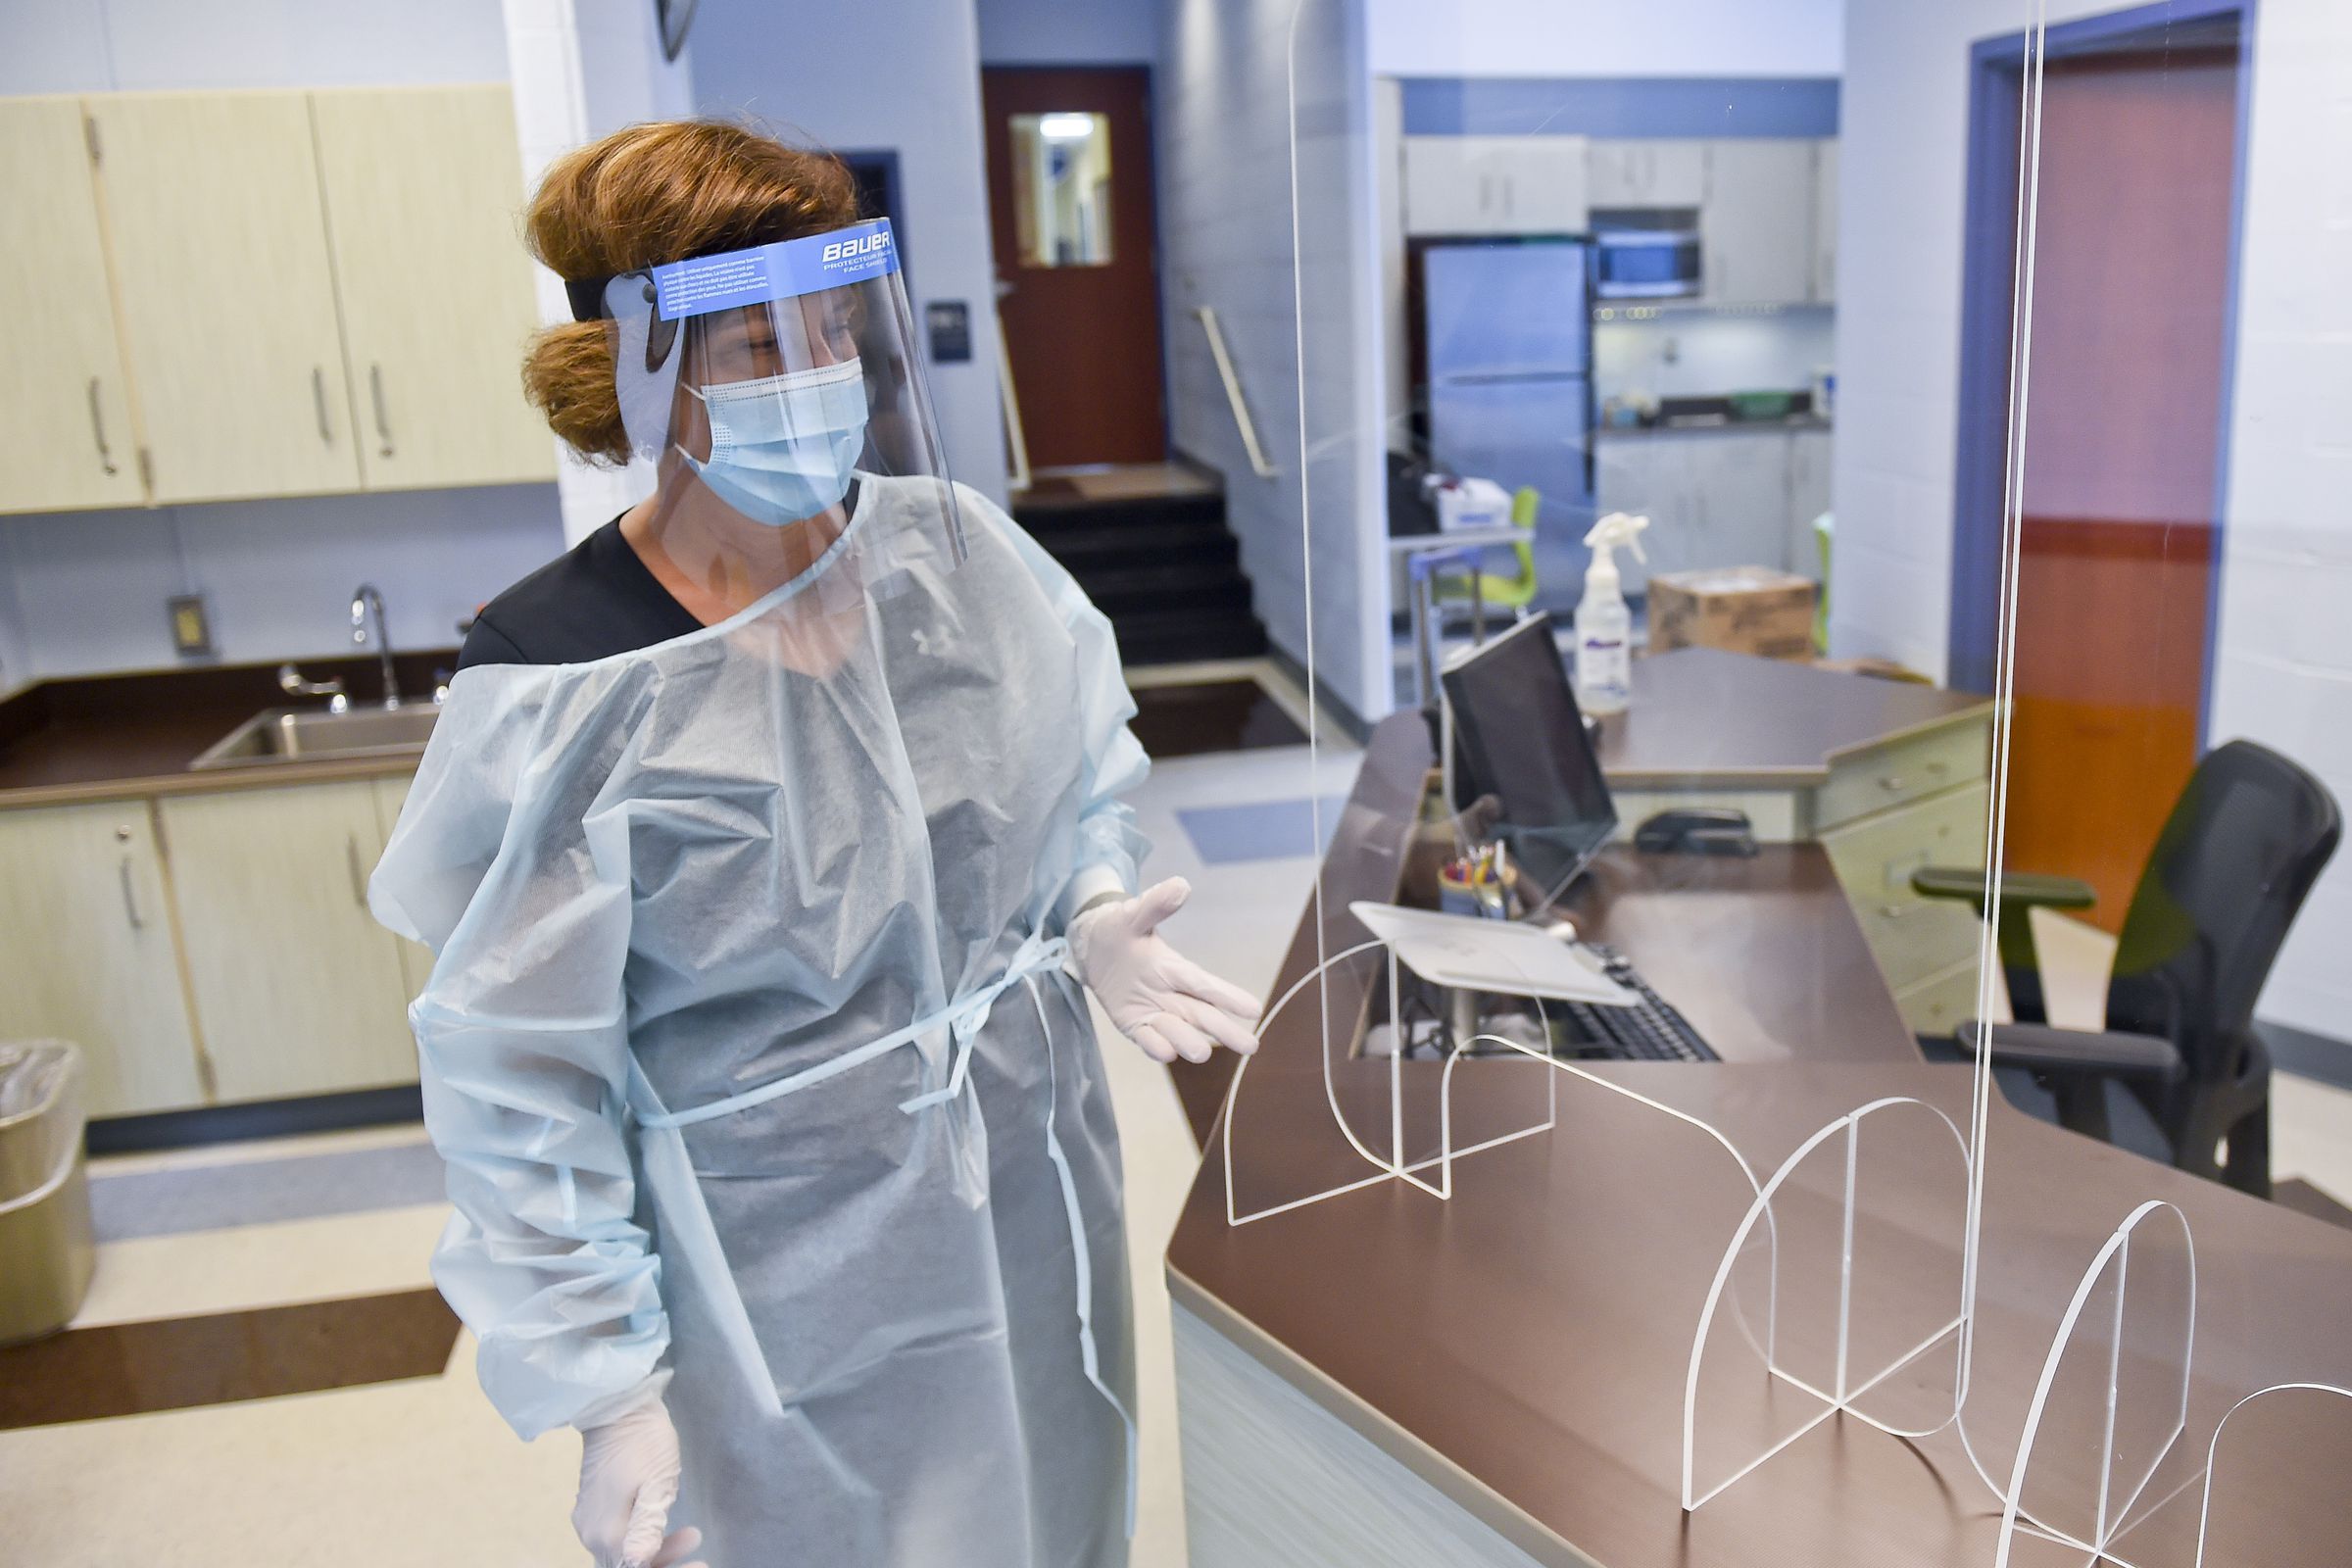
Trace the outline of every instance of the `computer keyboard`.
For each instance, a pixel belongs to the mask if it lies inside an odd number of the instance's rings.
[[[1721,1059],[1690,1024],[1653,990],[1622,954],[1597,943],[1587,943],[1588,950],[1600,958],[1609,977],[1641,998],[1633,1006],[1600,1006],[1576,1003],[1565,1004],[1567,1015],[1603,1056],[1620,1059],[1692,1061],[1712,1061]]]

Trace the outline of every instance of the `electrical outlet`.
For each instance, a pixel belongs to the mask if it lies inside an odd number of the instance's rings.
[[[179,654],[186,657],[211,657],[215,652],[212,640],[207,610],[202,596],[193,594],[171,598],[168,602],[173,644]]]

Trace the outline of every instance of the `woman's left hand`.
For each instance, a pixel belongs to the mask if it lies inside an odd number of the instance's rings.
[[[1095,906],[1071,921],[1067,936],[1077,971],[1121,1032],[1157,1061],[1205,1061],[1219,1043],[1246,1055],[1257,1049],[1251,1025],[1262,1012],[1256,1000],[1185,957],[1156,933],[1159,925],[1185,904],[1191,889],[1177,877],[1163,881],[1135,898]]]

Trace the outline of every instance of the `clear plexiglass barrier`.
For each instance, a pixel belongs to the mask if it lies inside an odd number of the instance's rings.
[[[1287,14],[1281,102],[1229,105],[1247,197],[1288,213],[1286,299],[1250,265],[1180,269],[1176,306],[1219,314],[1248,428],[1177,425],[1228,471],[1267,630],[1308,691],[1309,916],[1209,1146],[1233,1227],[1302,1225],[1322,1205],[1457,1204],[1467,1218],[1567,1177],[1654,1210],[1677,1247],[1676,1354],[1642,1363],[1649,1396],[1680,1410],[1680,1475],[1650,1474],[1692,1514],[1858,1444],[1903,1446],[1932,1472],[1972,1562],[2237,1562],[2265,1528],[2279,1563],[2344,1536],[2333,1491],[2279,1481],[2352,1458],[2352,1268],[2328,1236],[2255,1200],[2273,1188],[2263,1017],[2315,1019],[2341,984],[2304,926],[2351,938],[2328,767],[2352,780],[2352,755],[2314,717],[2352,688],[2295,575],[2352,588],[2352,538],[2318,497],[2351,471],[2339,397],[2352,319],[2302,246],[2352,263],[2351,34],[2327,7],[2179,4],[2098,14],[2011,0],[1848,7],[1839,73],[1689,71],[1683,87],[1643,86],[1590,20],[1470,0],[1424,8],[1303,0]],[[2336,145],[2302,196],[2262,140],[2273,122]],[[1475,967],[1415,920],[1488,924]],[[1416,37],[1486,73],[1405,70]],[[1590,987],[1519,945],[1531,934],[1577,957]],[[1629,1174],[1580,1152],[1604,1148],[1654,1163]]]

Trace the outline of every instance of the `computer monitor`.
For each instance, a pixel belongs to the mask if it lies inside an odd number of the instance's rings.
[[[1538,612],[1488,643],[1451,659],[1441,677],[1458,740],[1455,763],[1454,809],[1489,794],[1501,806],[1495,829],[1527,882],[1522,889],[1538,906],[1558,895],[1612,837],[1619,821],[1594,747],[1575,699],[1548,614]]]

